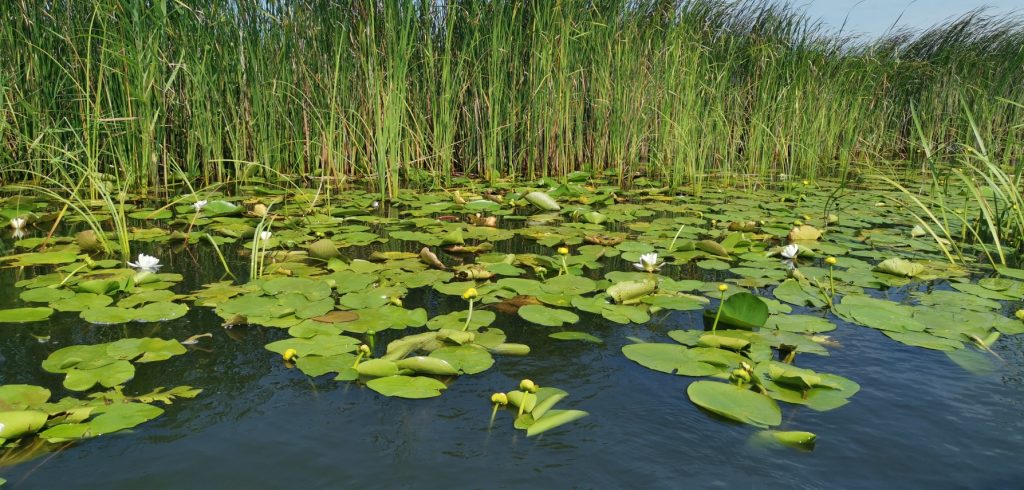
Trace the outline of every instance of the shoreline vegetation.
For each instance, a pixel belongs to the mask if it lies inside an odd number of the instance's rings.
[[[0,2],[0,183],[36,181],[111,178],[127,188],[151,191],[184,182],[199,186],[289,175],[340,181],[364,178],[375,192],[392,197],[400,187],[448,187],[456,175],[467,174],[489,181],[565,176],[577,171],[616,176],[620,185],[641,174],[670,186],[699,185],[708,177],[847,177],[850,170],[899,176],[900,172],[949,164],[952,170],[981,154],[988,166],[1020,167],[1024,92],[1024,24],[1019,17],[997,18],[978,10],[923,32],[897,32],[877,40],[840,37],[785,5],[773,2],[574,0],[439,1],[215,0],[196,8],[174,0],[62,0],[51,2]]]

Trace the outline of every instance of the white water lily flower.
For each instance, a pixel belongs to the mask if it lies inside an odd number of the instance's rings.
[[[13,231],[12,236],[14,239],[19,240],[25,237],[26,235],[25,231],[20,228],[18,228]]]
[[[197,212],[201,211],[204,207],[205,208],[209,201],[205,200],[199,200],[192,205]]]
[[[128,265],[141,270],[141,271],[156,272],[161,266],[157,257],[139,253],[137,261],[133,263],[129,261]]]
[[[261,231],[259,236],[262,241],[265,241],[269,240],[272,236],[272,232],[270,231]]]
[[[800,250],[798,245],[794,244],[790,244],[782,248],[780,254],[783,258],[791,260],[796,258],[798,255]]]
[[[19,217],[10,219],[10,225],[12,229],[18,230],[23,229],[27,222],[26,218]]]
[[[652,273],[658,271],[665,263],[658,263],[658,254],[653,252],[640,255],[640,261],[632,264],[635,269]]]

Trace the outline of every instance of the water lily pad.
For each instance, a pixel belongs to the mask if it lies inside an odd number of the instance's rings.
[[[550,410],[538,419],[534,420],[527,428],[527,436],[530,437],[540,434],[589,415],[587,412],[580,410]]]
[[[27,302],[44,303],[49,303],[74,296],[75,293],[67,289],[62,289],[46,287],[30,289],[24,291],[19,294],[19,298],[23,301]]]
[[[28,434],[32,434],[38,431],[46,422],[48,417],[45,412],[33,410],[14,410],[10,411],[0,411],[0,440],[7,439],[16,439]]]
[[[47,319],[54,313],[53,309],[46,307],[25,307],[21,308],[4,309],[0,310],[0,323],[23,323],[39,321]]]
[[[683,345],[659,343],[640,343],[627,345],[622,348],[623,354],[628,358],[650,369],[666,373],[687,376],[710,376],[720,374],[744,361],[745,358],[736,353],[720,349],[706,348],[688,348]]]
[[[925,271],[925,267],[923,265],[905,260],[901,258],[890,258],[878,264],[873,270],[880,272],[903,277],[914,277],[919,275]]]
[[[66,376],[63,384],[67,389],[75,391],[85,391],[91,388],[97,383],[108,388],[125,383],[133,378],[135,374],[135,368],[130,362],[123,360],[116,360],[108,364],[90,369],[71,368],[66,371]]]
[[[575,331],[566,331],[549,334],[549,337],[560,340],[572,340],[589,342],[597,344],[604,343],[601,339],[588,333]]]
[[[741,328],[758,328],[764,325],[769,315],[768,305],[760,298],[750,293],[740,292],[727,297],[720,305],[721,310],[719,318],[719,323]],[[705,316],[711,318],[717,315],[714,311],[705,310]]]
[[[442,390],[448,388],[445,384],[433,378],[418,376],[403,376],[399,375],[373,379],[367,382],[367,386],[377,392],[385,396],[390,396],[403,398],[416,399],[428,398],[440,396]]]
[[[437,349],[430,353],[430,357],[438,358],[447,362],[453,367],[463,373],[468,374],[476,374],[485,371],[493,365],[494,361],[491,355],[486,349],[473,345],[463,345],[461,346],[450,346]]]
[[[779,425],[781,421],[781,411],[775,401],[771,398],[734,385],[712,381],[697,381],[690,384],[687,390],[688,395],[691,401],[702,408],[725,418],[763,428]]]
[[[75,311],[80,312],[107,306],[114,302],[110,296],[103,294],[87,293],[77,293],[72,296],[55,301],[50,304],[51,307],[59,311]]]
[[[149,322],[167,321],[183,317],[189,310],[188,306],[184,304],[162,301],[147,304],[136,310],[134,318],[136,321]]]
[[[541,305],[531,305],[521,306],[518,311],[519,316],[528,321],[539,325],[552,326],[560,326],[567,323],[574,324],[579,321],[579,316],[570,311],[562,309],[551,308]]]
[[[0,411],[22,410],[37,407],[48,401],[51,395],[50,390],[39,386],[19,384],[0,385]]]
[[[117,324],[130,322],[136,319],[136,310],[114,307],[103,307],[89,309],[82,311],[81,318],[89,323],[100,324]]]

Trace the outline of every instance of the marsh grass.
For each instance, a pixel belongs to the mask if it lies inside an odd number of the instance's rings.
[[[168,0],[60,0],[52,2],[0,2],[0,178],[9,182],[53,173],[50,167],[69,151],[82,155],[73,171],[120,175],[132,189],[146,190],[187,180],[199,185],[288,175],[339,183],[348,177],[365,179],[383,195],[393,195],[401,185],[446,186],[461,172],[491,180],[565,175],[578,170],[614,175],[621,184],[640,174],[697,189],[708,178],[841,176],[852,164],[868,169],[898,161],[913,169],[947,157],[957,145],[980,138],[988,144],[970,161],[980,169],[1019,160],[1024,32],[1019,18],[995,18],[978,11],[921,33],[897,32],[878,40],[860,40],[832,34],[790,8],[766,1],[559,0],[418,2],[411,0],[215,0],[198,4]]]

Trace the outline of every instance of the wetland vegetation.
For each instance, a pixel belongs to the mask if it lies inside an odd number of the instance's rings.
[[[174,1],[98,1],[0,4],[0,215],[7,225],[0,244],[0,459],[0,482],[53,486],[62,474],[128,487],[155,477],[165,484],[332,482],[354,477],[338,460],[373,474],[377,486],[401,485],[430,470],[448,484],[515,486],[543,474],[576,479],[582,486],[787,482],[812,487],[833,482],[998,485],[1015,481],[1024,388],[1024,204],[1022,178],[1024,31],[1018,19],[994,19],[979,11],[921,33],[901,32],[876,41],[841,38],[774,2],[222,1],[201,8]],[[695,454],[684,470],[665,461],[681,451]],[[500,467],[484,474],[462,471],[469,464]],[[538,469],[523,477],[510,459]],[[851,469],[853,459],[873,469],[869,476]],[[155,469],[146,456],[175,460]],[[935,472],[937,463],[965,471]]]

